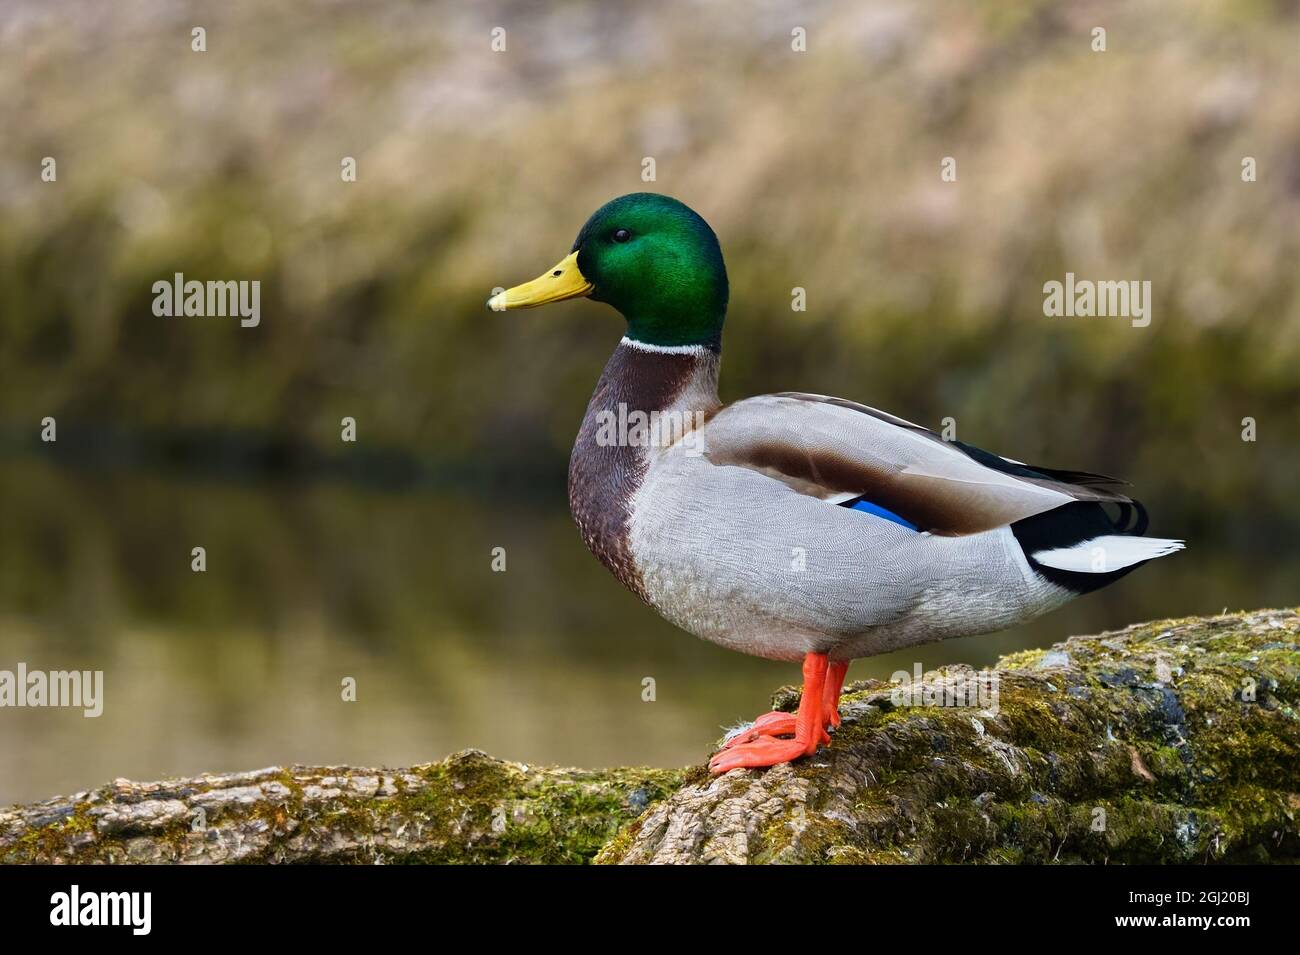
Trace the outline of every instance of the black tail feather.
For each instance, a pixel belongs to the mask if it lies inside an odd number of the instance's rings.
[[[1073,502],[1010,524],[1012,531],[1034,570],[1053,582],[1077,593],[1091,592],[1114,582],[1145,562],[1104,573],[1089,573],[1061,570],[1040,564],[1031,556],[1036,552],[1068,547],[1099,537],[1112,534],[1143,536],[1149,524],[1147,509],[1138,500],[1110,504],[1120,510],[1115,518],[1106,509],[1107,505],[1093,502]]]

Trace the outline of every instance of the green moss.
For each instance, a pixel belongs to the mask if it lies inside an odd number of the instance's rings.
[[[92,805],[87,802],[79,802],[73,808],[73,812],[63,818],[25,832],[14,844],[9,847],[0,861],[6,864],[19,864],[40,862],[55,858],[79,834],[95,831],[94,821],[87,811]]]
[[[1030,649],[1021,651],[1002,657],[998,664],[999,669],[1013,670],[1032,669],[1045,656],[1048,651],[1044,649]]]
[[[478,754],[463,754],[424,770],[427,788],[389,803],[386,808],[406,818],[420,818],[434,828],[433,847],[407,858],[413,862],[468,863],[498,862],[583,863],[590,861],[599,850],[648,807],[682,785],[684,771],[652,769],[623,769],[595,772],[522,771],[519,767]]]

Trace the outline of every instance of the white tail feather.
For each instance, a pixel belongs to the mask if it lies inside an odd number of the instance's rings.
[[[1116,571],[1144,561],[1165,556],[1184,548],[1184,541],[1117,535],[1105,535],[1067,547],[1039,551],[1032,554],[1033,559],[1042,565],[1060,570],[1088,573],[1106,573]]]

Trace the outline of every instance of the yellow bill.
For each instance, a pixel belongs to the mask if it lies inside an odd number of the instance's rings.
[[[594,286],[582,275],[577,263],[578,252],[574,251],[550,270],[537,278],[494,295],[488,300],[488,307],[495,311],[534,307],[554,302],[590,294]]]

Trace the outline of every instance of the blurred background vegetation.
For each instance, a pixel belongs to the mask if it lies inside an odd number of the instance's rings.
[[[721,724],[755,713],[793,670],[703,645],[656,619],[591,561],[568,522],[564,491],[568,449],[590,390],[622,327],[612,311],[585,301],[509,316],[483,310],[490,289],[532,277],[567,252],[586,215],[612,196],[648,188],[678,196],[708,218],[722,240],[732,281],[722,397],[801,389],[858,399],[933,426],[952,416],[960,438],[1025,461],[1125,475],[1152,507],[1155,533],[1189,539],[1188,552],[1025,628],[854,664],[854,677],[960,661],[983,665],[1006,651],[1146,617],[1295,602],[1300,340],[1300,69],[1297,2],[656,3],[194,3],[7,0],[0,20],[0,667],[105,669],[106,713],[0,710],[0,803],[91,785],[115,775],[147,777],[293,761],[409,764],[470,744],[529,762],[679,764],[701,758]],[[263,320],[250,330],[229,319],[154,317],[151,284],[177,272],[196,279],[260,279]],[[1042,284],[1069,271],[1082,278],[1151,280],[1154,320],[1044,318]],[[208,573],[190,573],[190,547],[207,547]],[[358,444],[339,442],[342,416],[357,419]],[[358,678],[358,703],[339,701],[342,677]],[[42,417],[58,419],[58,443],[40,443]],[[508,573],[489,572],[494,546],[507,548]],[[958,182],[940,182],[942,157],[957,158]],[[790,311],[791,287],[807,288],[807,312]],[[57,159],[58,182],[40,181],[45,156]],[[792,28],[807,29],[807,53],[791,50]],[[641,701],[643,677],[657,679],[657,702]],[[1245,156],[1257,159],[1258,182],[1241,181]],[[190,50],[195,26],[207,30],[207,53]],[[1242,418],[1257,420],[1258,441],[1241,440]],[[1090,49],[1095,26],[1107,29],[1107,52]],[[340,179],[345,156],[357,159],[357,182]],[[645,156],[656,158],[656,182],[640,180]],[[492,28],[505,28],[506,52],[492,52]]]

